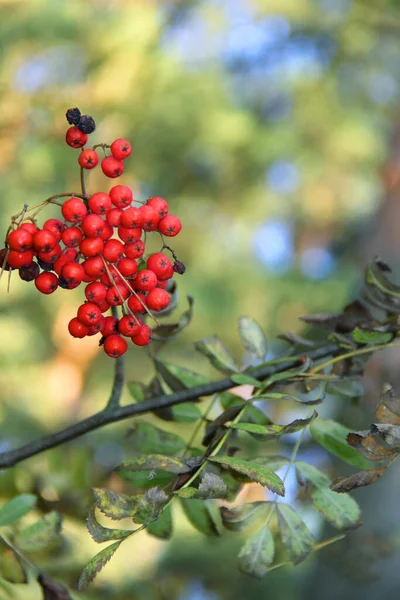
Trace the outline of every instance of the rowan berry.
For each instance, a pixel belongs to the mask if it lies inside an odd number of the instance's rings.
[[[158,229],[160,233],[168,237],[173,237],[177,235],[181,230],[182,226],[181,222],[177,216],[173,215],[168,215],[160,220],[158,225]]]
[[[99,215],[95,214],[89,214],[82,220],[81,227],[84,233],[88,237],[100,237],[105,227],[105,222]]]
[[[107,288],[104,284],[100,282],[95,281],[88,284],[85,289],[85,295],[88,301],[92,302],[99,305],[106,299]]]
[[[170,278],[173,274],[173,267],[171,262],[169,258],[165,254],[161,253],[156,253],[151,255],[148,259],[146,264],[147,268],[153,271],[156,275],[158,280],[165,280]]]
[[[113,208],[107,213],[106,218],[107,223],[108,223],[113,227],[117,227],[119,226],[121,221],[121,217],[123,213],[122,209],[117,208]]]
[[[132,259],[126,257],[122,257],[119,261],[117,265],[118,270],[124,277],[129,278],[133,277],[137,273],[138,265],[136,261]]]
[[[149,344],[151,342],[153,335],[153,333],[150,327],[146,325],[142,325],[139,334],[136,335],[131,337],[132,342],[136,345],[140,346],[144,346]]]
[[[144,294],[140,292],[138,293],[134,293],[136,294],[130,296],[128,300],[128,308],[132,311],[130,312],[135,313],[144,314],[146,311],[146,298]]]
[[[131,243],[136,241],[140,239],[142,234],[142,229],[139,227],[127,228],[119,225],[118,230],[118,237],[125,242]]]
[[[121,209],[125,208],[131,204],[133,200],[133,193],[131,189],[127,186],[123,185],[116,185],[111,188],[109,192],[110,197],[113,205],[117,208]]]
[[[107,336],[104,342],[103,346],[106,353],[108,355],[111,357],[116,358],[124,354],[127,350],[128,345],[125,339],[120,336],[121,335],[116,334],[112,334]]]
[[[67,130],[66,135],[66,141],[68,145],[74,148],[80,148],[87,143],[88,137],[85,133],[79,130],[77,126],[72,126]]]
[[[82,240],[79,245],[80,252],[83,256],[88,257],[93,257],[98,255],[102,253],[104,248],[104,243],[102,239],[98,237],[89,237]]]
[[[144,269],[139,272],[136,277],[135,281],[136,289],[147,292],[155,288],[157,283],[157,276],[153,271],[148,269]]]
[[[61,240],[63,231],[67,228],[66,227],[65,225],[61,220],[53,218],[54,219],[48,219],[43,225],[43,229],[46,229],[52,232],[56,237],[58,242],[59,241]]]
[[[148,205],[155,209],[159,215],[160,219],[164,218],[168,213],[168,204],[163,198],[159,197],[152,197],[147,200],[147,205]]]
[[[48,230],[43,229],[36,232],[33,237],[33,245],[36,251],[41,252],[47,252],[56,246],[57,242],[57,238],[55,234]]]
[[[85,325],[90,326],[95,324],[99,322],[102,318],[102,314],[99,307],[95,304],[91,302],[86,302],[79,307],[77,313],[77,317],[79,321]]]
[[[18,252],[24,252],[32,248],[33,242],[33,236],[30,232],[25,229],[19,228],[15,230],[10,232],[7,237],[7,244],[9,248]]]
[[[88,335],[89,331],[89,327],[88,326],[81,323],[77,317],[73,317],[75,318],[71,319],[68,325],[68,329],[71,336],[77,338],[83,338]]]
[[[27,281],[27,282],[32,281],[38,276],[40,272],[40,268],[38,264],[36,262],[32,262],[31,265],[25,267],[21,267],[19,270],[19,275],[22,280]]]
[[[81,153],[78,159],[78,162],[81,167],[88,170],[95,168],[97,166],[99,159],[98,155],[96,151],[92,149],[84,149]]]
[[[61,211],[63,216],[66,221],[75,223],[79,223],[83,220],[87,213],[87,209],[85,204],[79,199],[75,197],[72,197],[63,204]]]
[[[124,163],[120,160],[115,159],[112,155],[103,159],[101,163],[101,167],[103,172],[106,176],[110,178],[114,178],[118,177],[123,173],[124,169]]]
[[[127,337],[131,337],[140,333],[142,322],[138,318],[131,315],[125,315],[119,320],[118,327],[118,332]]]
[[[142,228],[142,216],[139,208],[135,207],[130,207],[123,211],[120,222],[122,227],[129,228]]]
[[[83,234],[81,228],[71,226],[65,229],[62,233],[61,239],[65,246],[69,248],[73,248],[79,245],[83,238]]]
[[[105,338],[106,337],[113,334],[117,334],[118,332],[118,324],[119,322],[117,318],[112,316],[108,316],[106,317],[105,317],[102,329],[102,334]]]
[[[59,281],[57,276],[53,273],[49,272],[42,272],[36,277],[35,281],[35,285],[38,290],[42,293],[47,295],[53,293],[57,289]]]
[[[141,220],[141,225],[144,230],[148,232],[156,230],[160,221],[160,216],[157,210],[148,205],[144,205],[139,208]]]
[[[163,289],[155,288],[149,292],[146,298],[147,307],[156,312],[162,311],[167,308],[170,302],[170,297],[167,291]]]
[[[124,247],[124,252],[126,256],[127,257],[133,259],[140,258],[143,254],[145,249],[145,245],[143,241],[139,240],[132,243],[126,243]]]
[[[124,253],[124,246],[121,241],[114,239],[109,239],[104,245],[103,255],[106,261],[112,263],[117,262],[123,257]]]
[[[18,269],[22,267],[28,267],[32,263],[34,256],[33,250],[28,250],[24,252],[18,252],[14,250],[10,250],[8,254],[7,261],[8,265],[12,268]]]
[[[76,262],[67,262],[62,269],[61,275],[64,280],[69,284],[67,285],[73,285],[77,283],[80,284],[83,280],[85,273],[84,267],[80,264]]]

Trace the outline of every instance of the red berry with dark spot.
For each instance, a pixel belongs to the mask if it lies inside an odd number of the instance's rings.
[[[100,321],[102,317],[102,314],[99,307],[95,304],[91,302],[87,302],[79,307],[77,313],[77,317],[79,321],[85,325],[90,326],[94,325]]]
[[[120,336],[121,335],[116,334],[112,334],[107,336],[104,342],[104,350],[108,356],[116,358],[124,354],[127,350],[128,345],[125,339]]]
[[[161,219],[158,225],[158,229],[160,233],[168,237],[173,237],[177,235],[181,230],[182,226],[181,222],[177,216],[173,215],[168,215]]]
[[[124,139],[117,139],[112,143],[110,148],[112,153],[113,157],[119,160],[122,160],[128,157],[131,153],[132,148],[130,142]]]
[[[79,223],[83,220],[87,213],[87,209],[85,204],[79,198],[72,197],[63,204],[61,211],[63,216],[66,221],[75,223]]]
[[[110,178],[114,178],[118,177],[123,173],[124,169],[124,163],[120,160],[115,159],[112,155],[103,159],[101,163],[101,167],[103,172],[106,176]]]
[[[68,325],[68,329],[71,336],[77,338],[83,338],[88,335],[89,331],[89,327],[80,322],[78,318],[74,317],[69,323]]]
[[[88,139],[88,136],[77,128],[76,126],[72,126],[67,130],[66,135],[66,141],[68,145],[74,148],[80,148],[86,144]]]
[[[98,155],[96,151],[92,149],[87,149],[82,151],[78,159],[79,164],[82,168],[90,170],[97,166],[99,159]]]
[[[53,293],[57,289],[59,282],[58,277],[54,273],[48,272],[42,272],[36,277],[35,281],[35,285],[38,290],[42,293],[47,295]]]
[[[107,214],[112,208],[112,204],[110,196],[108,194],[101,192],[97,192],[90,197],[88,202],[89,208],[93,213],[98,215]]]
[[[110,189],[109,194],[113,205],[117,208],[121,209],[125,208],[131,204],[133,200],[133,193],[131,189],[127,186],[123,185],[116,185]]]
[[[163,289],[157,288],[152,289],[147,296],[146,301],[148,308],[156,312],[162,311],[167,308],[170,302],[170,297],[168,293]]]

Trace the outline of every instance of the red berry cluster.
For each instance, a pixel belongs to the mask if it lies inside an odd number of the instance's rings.
[[[145,233],[155,231],[163,236],[174,237],[181,229],[181,221],[175,216],[168,213],[168,203],[162,197],[152,197],[142,204],[134,200],[132,190],[124,185],[114,185],[108,193],[98,192],[88,196],[83,192],[80,197],[71,195],[61,206],[63,220],[54,218],[47,220],[40,229],[33,218],[24,222],[25,212],[19,222],[13,222],[6,239],[6,248],[0,251],[0,264],[8,270],[18,269],[21,278],[26,281],[34,280],[36,288],[43,294],[52,294],[57,288],[74,289],[84,282],[86,301],[77,309],[77,314],[69,323],[68,328],[71,335],[78,338],[101,334],[101,344],[108,356],[117,357],[125,353],[128,347],[127,338],[140,347],[149,344],[152,338],[152,329],[142,321],[143,314],[162,311],[169,305],[170,296],[166,288],[175,271],[182,274],[185,269],[172,250],[163,243],[162,251],[165,247],[173,253],[174,265],[163,251],[151,254],[145,258]],[[131,145],[127,140],[117,139],[109,146],[102,144],[103,149],[110,148],[112,155],[102,159],[102,170],[109,177],[114,178],[123,172],[123,159],[131,154]],[[78,123],[68,129],[66,139],[69,145],[76,148],[82,147],[87,141],[87,133],[79,129],[78,109],[70,109],[67,114],[68,121],[74,118]],[[99,161],[95,149],[83,149],[78,160],[83,169],[94,168]],[[110,307],[122,307],[122,316],[105,316]]]

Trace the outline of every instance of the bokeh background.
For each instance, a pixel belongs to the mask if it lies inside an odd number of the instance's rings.
[[[400,95],[400,6],[393,0],[158,0],[0,0],[0,228],[5,232],[11,215],[58,192],[79,191],[78,153],[65,145],[65,110],[73,105],[94,116],[98,126],[92,137],[94,144],[124,137],[132,141],[133,151],[120,182],[133,187],[138,198],[163,195],[184,225],[173,245],[188,271],[179,281],[180,309],[185,311],[187,294],[195,296],[194,320],[188,329],[162,353],[165,359],[212,374],[207,364],[193,350],[193,341],[216,332],[236,354],[240,347],[236,324],[239,316],[249,314],[261,323],[271,341],[271,356],[276,350],[275,335],[286,331],[303,332],[298,315],[339,310],[358,293],[364,263],[378,253],[399,271]],[[398,472],[357,497],[364,506],[366,528],[295,570],[277,570],[258,583],[237,572],[235,559],[240,542],[230,536],[217,542],[204,539],[177,513],[177,527],[172,543],[163,543],[144,534],[124,544],[89,592],[74,596],[83,599],[216,600],[266,598],[372,598],[398,589],[398,490]],[[0,282],[0,447],[3,451],[88,415],[105,404],[112,375],[112,363],[97,346],[94,339],[72,340],[65,329],[83,295],[80,290],[41,297],[32,286],[13,276],[9,295],[5,279]],[[90,501],[90,486],[117,487],[121,484],[109,476],[110,468],[130,453],[125,424],[110,427],[0,473],[0,494],[4,500],[16,492],[34,491],[40,495],[42,508],[56,507],[65,514],[66,551],[43,559],[41,564],[59,580],[73,584],[83,564],[100,548],[89,537],[83,523]],[[334,414],[357,428],[369,422],[382,378],[396,384],[399,356],[393,352],[370,362],[365,381],[366,396],[359,408],[335,404]],[[151,365],[143,351],[131,348],[128,358],[128,380],[146,381],[151,376]],[[89,191],[107,191],[110,184],[99,171],[89,176]],[[41,595],[35,584],[18,590],[15,597],[36,600]],[[45,217],[58,215],[53,207]]]

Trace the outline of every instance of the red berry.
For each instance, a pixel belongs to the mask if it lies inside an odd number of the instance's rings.
[[[61,277],[70,285],[80,284],[83,280],[85,273],[84,267],[80,264],[76,262],[67,262],[62,269]]]
[[[140,258],[143,254],[145,249],[145,245],[143,241],[142,240],[138,240],[138,241],[131,243],[126,243],[124,247],[124,252],[127,257],[133,259]]]
[[[54,233],[48,230],[43,230],[43,229],[36,232],[33,237],[33,245],[36,251],[41,252],[47,252],[56,246],[57,242],[57,238]]]
[[[124,253],[124,246],[121,241],[114,239],[109,239],[104,245],[103,255],[106,261],[113,263],[119,261],[119,259],[123,257]]]
[[[126,258],[128,257],[124,257],[119,260],[119,261],[117,265],[118,270],[124,277],[129,278],[133,277],[137,272],[138,267],[137,263],[134,259]]]
[[[104,284],[100,282],[95,281],[88,284],[85,289],[85,295],[88,301],[92,302],[99,305],[105,300],[107,292],[107,288]]]
[[[141,329],[142,323],[138,318],[131,315],[125,315],[119,320],[118,327],[119,333],[125,336],[130,337],[139,334]]]
[[[131,189],[127,186],[123,185],[116,185],[110,189],[109,194],[113,205],[118,208],[122,209],[130,205],[133,200],[133,193]]]
[[[164,218],[168,213],[168,204],[163,198],[159,197],[152,197],[147,200],[147,205],[148,205],[155,209],[159,215],[160,219]]]
[[[33,235],[26,229],[19,228],[10,232],[7,237],[7,243],[10,249],[19,252],[24,252],[32,248],[33,242]]]
[[[33,261],[34,255],[33,250],[28,250],[24,252],[18,252],[14,250],[10,250],[8,254],[7,262],[10,267],[18,269],[22,267],[29,267]],[[2,266],[4,258],[1,262],[1,266]]]
[[[144,269],[137,274],[135,282],[137,289],[141,291],[149,291],[155,288],[157,283],[157,276],[153,271],[148,269]]]
[[[128,228],[137,228],[142,227],[142,219],[140,209],[136,207],[130,207],[123,211],[120,222],[121,226]]]
[[[80,131],[76,126],[72,126],[67,130],[66,135],[66,141],[68,145],[74,148],[79,148],[83,146],[87,143],[88,138],[87,134]]]
[[[63,216],[66,221],[75,223],[79,223],[83,220],[87,213],[87,209],[85,204],[80,199],[73,197],[66,201],[63,205],[61,211]]]
[[[102,334],[105,338],[106,337],[113,334],[117,334],[118,332],[118,322],[119,322],[117,318],[112,316],[108,316],[106,317],[105,317],[102,329]]]
[[[80,251],[83,256],[88,257],[93,257],[103,252],[104,244],[103,240],[97,236],[93,238],[86,238],[82,240],[79,246]]]
[[[95,214],[88,214],[83,220],[81,225],[82,229],[86,236],[91,237],[100,237],[105,227],[105,222],[99,215]]]
[[[97,166],[99,158],[97,152],[92,149],[87,149],[82,151],[78,159],[78,162],[81,167],[85,169],[92,169]]]
[[[119,177],[123,173],[124,169],[124,163],[120,160],[115,159],[112,155],[103,159],[101,163],[101,167],[103,172],[107,177],[114,178]]]
[[[95,304],[91,302],[87,302],[78,308],[77,317],[81,323],[90,327],[91,326],[99,322],[102,318],[102,314],[99,307]]]
[[[106,270],[103,259],[99,256],[95,256],[86,259],[83,263],[84,268],[86,273],[91,276],[98,278],[107,271]]]
[[[49,219],[44,223],[43,228],[48,230],[55,234],[57,238],[57,241],[60,241],[62,236],[63,231],[67,228],[66,227],[65,225],[61,220],[53,218],[54,219]]]
[[[159,221],[158,228],[160,233],[168,237],[173,237],[177,235],[181,230],[182,226],[181,222],[178,217],[172,215],[168,215]]]
[[[147,306],[152,310],[158,312],[163,310],[168,307],[170,301],[170,297],[168,293],[164,290],[159,288],[155,288],[148,293],[146,300]]]
[[[139,292],[129,297],[128,302],[128,306],[131,311],[131,312],[135,313],[144,314],[146,311],[146,298],[143,293]]]
[[[38,258],[45,263],[49,264],[53,264],[61,256],[62,252],[62,250],[59,244],[58,243],[55,247],[50,250],[46,252],[39,252],[38,254]]]
[[[153,231],[157,229],[160,221],[160,217],[158,212],[155,209],[148,205],[144,205],[139,208],[141,219],[141,224],[142,228],[146,231]]]
[[[148,345],[151,341],[152,339],[153,333],[150,327],[146,325],[142,325],[141,329],[139,334],[131,337],[132,341],[135,345],[142,346]]]
[[[84,338],[89,332],[89,327],[80,322],[77,317],[75,317],[69,322],[68,327],[68,329],[71,336],[77,338]]]
[[[101,192],[97,192],[90,197],[88,202],[90,210],[94,213],[99,215],[108,213],[112,207],[111,199],[109,195],[105,193]]]
[[[139,227],[127,228],[122,226],[118,226],[118,234],[121,240],[125,241],[126,242],[131,243],[136,241],[139,240],[142,234],[142,229]]]
[[[171,262],[165,254],[161,253],[156,253],[151,255],[148,259],[146,264],[148,269],[152,270],[156,275],[159,280],[163,280],[168,279],[173,276],[173,267]]]
[[[61,239],[64,244],[69,248],[75,247],[79,245],[83,238],[83,234],[81,228],[71,226],[65,229],[62,234]]]
[[[107,336],[104,342],[103,346],[106,353],[111,357],[116,358],[124,354],[127,350],[128,345],[125,339],[120,336],[121,335],[116,334],[112,334]]]
[[[116,208],[114,208],[109,211],[106,216],[106,221],[111,225],[109,226],[117,227],[120,225],[122,213],[123,213],[122,209]]]
[[[112,143],[110,148],[112,153],[113,157],[119,160],[122,160],[128,157],[131,153],[131,146],[130,142],[124,139],[117,139]]]
[[[47,295],[53,293],[57,289],[59,282],[58,277],[54,273],[48,272],[42,272],[36,277],[35,281],[35,285],[38,290],[42,293]]]

